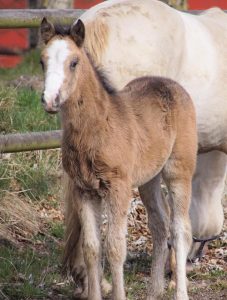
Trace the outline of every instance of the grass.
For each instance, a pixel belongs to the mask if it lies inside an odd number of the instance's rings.
[[[29,88],[18,88],[7,86],[3,86],[1,83],[0,88],[0,133],[2,134],[19,132],[40,131],[54,130],[60,128],[60,124],[59,119],[57,115],[51,116],[46,113],[43,109],[40,102],[40,93]]]
[[[208,279],[212,281],[216,281],[217,278],[221,278],[225,276],[226,275],[224,271],[222,270],[211,270],[210,272],[206,272],[204,273],[196,271],[190,272],[188,276],[190,280],[204,280]]]
[[[68,282],[63,282],[60,272],[60,265],[61,247],[52,241],[45,240],[45,244],[47,247],[38,251],[27,247],[20,250],[13,248],[3,246],[1,247],[0,262],[0,299],[8,299],[12,300],[27,299],[46,299],[56,294],[65,296],[63,299],[69,299],[72,295],[72,285]],[[4,297],[5,298],[1,298],[1,292]]]
[[[22,63],[16,67],[15,68],[7,69],[0,69],[0,79],[6,81],[15,79],[22,75],[41,75],[42,71],[39,63],[40,59],[40,50],[36,49],[29,52],[25,55]]]
[[[31,88],[22,86],[14,82],[20,76],[27,76],[25,79],[25,84],[32,76],[38,79],[36,80],[42,81],[41,68],[39,64],[40,54],[39,50],[34,50],[25,55],[25,56],[22,64],[13,69],[0,69],[0,76],[1,80],[0,85],[0,134],[16,132],[41,131],[59,129],[60,125],[58,116],[51,116],[45,113],[40,102],[40,90],[35,90]],[[14,85],[11,84],[13,81]]]
[[[51,235],[58,239],[61,239],[62,241],[64,234],[64,229],[62,225],[62,223],[58,222],[54,222],[56,223],[52,223],[51,227],[50,232]]]
[[[10,155],[10,159],[0,159],[0,196],[2,196],[7,192],[16,192],[22,195],[27,196],[30,200],[35,201],[48,199],[50,195],[51,196],[59,194],[60,182],[59,164],[60,158],[60,154],[59,150],[50,150],[46,151],[38,151],[19,153],[15,153]]]

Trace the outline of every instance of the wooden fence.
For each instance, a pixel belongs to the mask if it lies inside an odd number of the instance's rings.
[[[85,10],[71,9],[25,9],[21,10],[11,9],[0,9],[0,28],[31,28],[38,27],[43,17],[48,17],[51,21],[55,22],[60,20],[62,24],[69,24],[76,20]]]
[[[0,29],[5,28],[31,28],[38,27],[41,21],[44,16],[48,17],[51,21],[56,22],[60,20],[62,24],[70,24],[78,18],[85,10],[71,9],[66,9],[62,10],[54,9],[25,9],[21,10],[11,9],[0,9]],[[5,153],[26,151],[47,149],[51,149],[60,147],[61,139],[61,132],[59,129],[58,131],[38,132],[34,133],[18,134],[14,134],[0,135],[0,153]],[[189,13],[197,14],[202,11],[193,11],[189,11]]]
[[[44,15],[54,22],[60,21],[64,24],[69,24],[76,20],[85,10],[78,10],[68,9],[64,10],[54,9],[25,9],[21,10],[11,9],[0,9],[0,28],[31,28],[38,27]],[[60,147],[62,133],[60,129],[55,131],[39,132],[19,134],[14,134],[0,135],[0,153],[9,153],[26,151],[39,150],[58,148]]]

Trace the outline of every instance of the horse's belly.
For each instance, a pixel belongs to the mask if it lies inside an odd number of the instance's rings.
[[[225,181],[223,177],[223,173],[226,169],[226,164],[222,162],[227,160],[227,158],[224,153],[221,156],[219,152],[214,151],[211,153],[209,153],[210,161],[210,169],[205,168],[207,163],[206,155],[198,155],[198,164],[197,169],[195,175],[196,185],[194,180],[193,187],[192,201],[190,209],[190,215],[192,223],[192,229],[193,235],[199,238],[205,238],[213,236],[219,234],[222,228],[224,216],[223,211],[221,200],[222,198],[223,189],[225,185]],[[214,168],[216,170],[215,177],[213,172]]]
[[[200,20],[200,19],[190,15],[182,14],[185,26],[185,48],[181,66],[178,74],[175,79],[181,83],[190,94],[194,102],[197,115],[197,124],[199,136],[199,144],[204,148],[211,148],[216,145],[220,144],[227,140],[227,87],[225,83],[225,75],[227,72],[227,66],[222,66],[227,59],[227,54],[224,54],[224,51],[220,51],[221,47],[219,44],[215,43],[214,32],[211,32]],[[227,43],[227,36],[224,32],[222,35],[224,40],[226,39],[225,43]],[[220,34],[220,30],[217,28],[216,35]]]

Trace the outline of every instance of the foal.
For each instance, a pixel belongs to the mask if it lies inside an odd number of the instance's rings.
[[[108,219],[108,227],[106,241],[106,250],[112,276],[113,292],[112,296],[114,300],[125,300],[123,269],[126,253],[127,212],[129,207],[132,187],[139,186],[140,195],[151,216],[155,220],[157,211],[164,209],[159,205],[160,194],[160,179],[162,175],[168,187],[171,212],[170,231],[176,256],[176,279],[176,300],[187,300],[186,275],[186,259],[191,243],[191,230],[188,213],[191,191],[191,182],[196,162],[197,144],[195,113],[191,99],[184,89],[174,81],[165,78],[153,77],[144,77],[131,81],[122,91],[116,92],[94,66],[83,46],[85,31],[84,25],[80,20],[64,32],[55,27],[44,18],[41,25],[41,36],[46,45],[41,56],[41,61],[45,74],[45,87],[42,99],[45,110],[51,113],[60,111],[63,130],[62,151],[63,166],[68,175],[74,198],[69,208],[78,212],[82,234],[82,243],[88,275],[88,300],[102,300],[100,285],[101,277],[100,258],[101,254],[100,229],[102,200],[106,202]],[[155,299],[162,294],[164,286],[164,265],[167,248],[166,237],[160,234],[159,239],[154,241],[154,254],[148,300]],[[159,231],[163,224],[156,223],[154,230]],[[73,244],[73,239],[78,238],[69,235],[68,243]],[[75,226],[72,221],[70,226]]]

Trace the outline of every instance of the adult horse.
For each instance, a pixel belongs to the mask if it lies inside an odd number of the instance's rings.
[[[227,15],[219,9],[212,9],[198,16],[191,15],[177,11],[158,1],[152,0],[113,0],[104,2],[87,11],[81,18],[86,25],[87,39],[85,37],[85,46],[96,64],[106,72],[112,84],[119,89],[134,78],[145,75],[156,75],[169,77],[180,82],[192,96],[197,112],[199,147],[200,153],[215,150],[219,151],[199,155],[196,174],[194,178],[191,211],[192,226],[194,235],[198,238],[208,238],[220,233],[223,221],[223,212],[221,204],[221,198],[224,186],[224,181],[226,170],[227,136],[227,88],[225,84],[225,78],[227,78]],[[82,284],[86,282],[86,273],[83,264],[83,256],[80,245],[79,232],[79,226],[75,226],[78,218],[69,205],[67,212],[67,218],[65,258],[65,263],[70,269],[76,279],[81,279]],[[163,230],[163,235],[168,234],[166,230],[168,219],[162,208],[154,203],[148,203],[159,218],[159,225]],[[153,278],[153,289],[160,294],[163,284]],[[150,214],[149,223],[154,239],[159,240]],[[159,273],[164,271],[164,260],[161,264],[151,266]],[[73,196],[68,185],[67,198],[73,200]],[[72,224],[75,224],[72,232]]]

